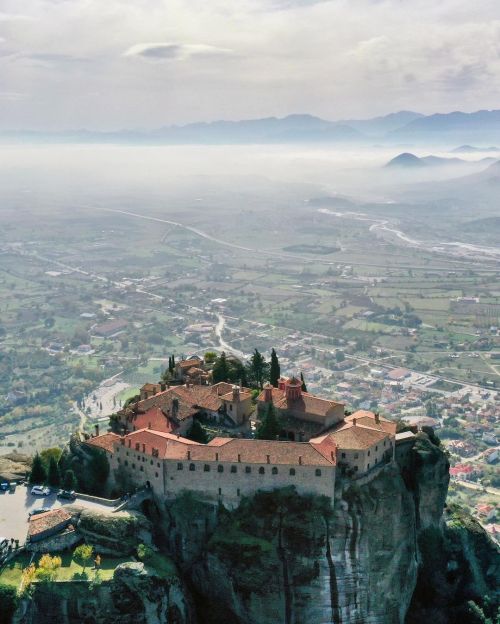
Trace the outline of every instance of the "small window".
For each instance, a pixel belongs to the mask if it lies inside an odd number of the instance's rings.
[[[344,453],[342,453],[342,458],[345,459],[346,458],[346,454]]]
[[[237,466],[233,465],[232,467],[231,465],[231,473],[237,473]]]
[[[296,475],[296,471],[295,468],[290,468],[289,473],[291,476],[295,476]]]
[[[278,474],[278,469],[277,467],[273,467],[272,470],[272,474],[274,475]]]
[[[132,463],[131,466],[134,470],[135,468],[135,463]]]
[[[205,464],[204,467],[204,471],[206,472],[210,472],[210,466],[209,464]]]
[[[150,460],[150,465],[152,466],[154,462],[152,461],[154,460]]]
[[[127,456],[129,456],[129,452],[127,450],[126,455]]]
[[[222,495],[221,488],[218,488],[218,493],[220,497],[221,493]]]
[[[251,474],[251,468],[250,466],[246,466],[245,469],[245,473],[249,474],[250,472]]]
[[[371,453],[370,451],[370,449],[367,454],[369,457]]]
[[[189,470],[191,471],[195,471],[195,464],[191,463],[189,466]]]
[[[234,410],[233,409],[233,407],[231,403],[230,405],[230,411]]]
[[[370,465],[368,462],[367,469],[369,470],[370,469]]]
[[[264,467],[260,467],[259,470],[259,474],[264,474],[265,472],[265,471]]]
[[[217,468],[218,472],[221,473],[225,470],[224,469],[223,465],[221,465],[219,464]]]
[[[144,468],[141,464],[140,469],[140,471],[144,471]]]
[[[359,454],[357,453],[354,454],[354,459],[358,459],[359,458]]]
[[[155,477],[158,478],[159,476],[158,472],[155,472]]]
[[[384,448],[386,445],[386,440],[384,440]]]
[[[124,463],[125,466],[128,466],[128,460],[125,460]]]
[[[240,497],[240,490],[238,487],[237,492],[237,496]]]
[[[321,469],[316,469],[315,472],[315,476],[320,477],[321,477]]]
[[[120,463],[121,459],[120,461],[120,458],[117,458],[117,462]]]
[[[177,470],[183,470],[183,464],[181,463],[177,463]]]
[[[158,461],[157,466],[159,468],[160,468],[160,464]]]
[[[378,446],[376,446],[375,449],[375,451],[378,451]]]

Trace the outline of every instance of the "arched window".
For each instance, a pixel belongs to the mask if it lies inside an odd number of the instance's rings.
[[[251,472],[251,468],[250,466],[246,466],[245,469],[245,473],[250,474]]]
[[[218,465],[217,469],[219,473],[221,473],[225,470],[224,469],[223,465]]]
[[[189,470],[191,471],[195,471],[195,464],[191,463],[189,466]]]
[[[231,473],[237,473],[237,468],[234,464],[232,467],[231,465]]]
[[[265,471],[264,467],[260,467],[259,470],[259,474],[264,474],[265,472]]]
[[[272,470],[272,474],[274,475],[278,474],[278,469],[277,467],[273,467]]]
[[[321,469],[316,469],[315,472],[315,476],[320,477],[321,475]]]
[[[295,468],[290,468],[289,473],[291,476],[295,476],[296,472]]]
[[[209,464],[205,464],[204,466],[204,470],[205,472],[209,472],[210,470],[210,466]]]
[[[177,470],[183,470],[183,464],[179,462],[178,464],[177,462]]]

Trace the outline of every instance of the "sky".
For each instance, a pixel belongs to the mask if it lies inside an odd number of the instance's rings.
[[[328,119],[366,118],[400,110],[413,110],[424,113],[500,108],[500,0],[233,0],[0,0],[0,130],[29,129],[41,130],[147,128],[220,119],[240,119],[308,113]]]

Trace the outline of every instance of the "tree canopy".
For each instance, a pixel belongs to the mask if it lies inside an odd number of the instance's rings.
[[[279,361],[274,347],[271,351],[271,357],[270,366],[269,381],[274,387],[278,387],[278,381],[281,375]]]
[[[280,421],[275,411],[273,404],[269,403],[265,412],[257,428],[255,438],[262,440],[276,440],[280,433],[281,429]]]
[[[47,474],[40,455],[36,453],[33,460],[31,469],[30,478],[29,477],[30,483],[37,484],[43,484],[46,480]]]

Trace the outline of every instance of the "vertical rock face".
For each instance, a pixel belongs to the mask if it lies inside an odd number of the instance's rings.
[[[444,454],[423,434],[418,436],[415,446],[412,469],[404,479],[397,464],[386,465],[373,478],[354,481],[343,479],[338,480],[333,511],[327,511],[321,500],[304,497],[298,506],[292,496],[276,501],[276,493],[257,495],[252,502],[227,515],[208,542],[208,547],[187,571],[193,584],[211,609],[203,623],[215,622],[219,618],[238,624],[308,624],[400,624],[404,622],[416,583],[420,557],[418,541],[420,531],[432,527],[439,530],[448,484],[448,463]]]

